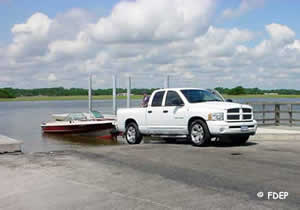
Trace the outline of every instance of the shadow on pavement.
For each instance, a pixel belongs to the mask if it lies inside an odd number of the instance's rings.
[[[233,143],[229,142],[219,141],[212,141],[211,143],[204,147],[248,147],[257,145],[259,143],[253,142],[248,142],[242,145],[237,145]],[[180,139],[181,140],[175,139],[171,139],[169,140],[149,140],[144,142],[147,144],[162,144],[179,145],[192,145],[189,141]]]
[[[258,144],[259,143],[252,142],[248,142],[242,145],[236,145],[232,143],[224,142],[212,142],[210,146],[219,147],[245,147],[254,146]]]

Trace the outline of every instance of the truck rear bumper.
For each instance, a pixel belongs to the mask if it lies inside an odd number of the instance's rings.
[[[256,133],[257,127],[257,122],[254,120],[250,122],[239,122],[231,123],[220,121],[208,121],[207,124],[211,135],[216,136],[226,135],[235,134],[246,134],[253,135]]]

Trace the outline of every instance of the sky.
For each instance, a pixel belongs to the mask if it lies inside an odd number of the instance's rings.
[[[293,0],[132,0],[71,0],[54,0],[48,1],[26,0],[0,0],[0,87],[29,88],[45,88],[62,86],[68,88],[87,88],[88,74],[93,73],[93,88],[112,88],[112,75],[117,75],[119,87],[126,87],[127,77],[131,76],[133,88],[142,88],[163,87],[165,77],[170,76],[170,87],[201,87],[205,88],[224,87],[230,88],[241,85],[245,87],[256,87],[264,89],[300,89],[300,25],[299,21],[300,2]]]

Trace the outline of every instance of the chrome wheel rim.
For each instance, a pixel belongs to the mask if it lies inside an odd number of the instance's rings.
[[[200,124],[197,124],[193,125],[193,126],[191,130],[191,139],[194,143],[198,144],[202,142],[204,138],[204,132],[203,128]]]
[[[126,136],[128,141],[131,143],[135,143],[136,139],[136,129],[132,126],[130,126],[127,131],[127,132]]]

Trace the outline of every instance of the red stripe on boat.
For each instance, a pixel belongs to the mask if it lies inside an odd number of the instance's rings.
[[[99,136],[95,138],[102,139],[110,140],[114,137],[112,135],[105,135],[103,136]]]

